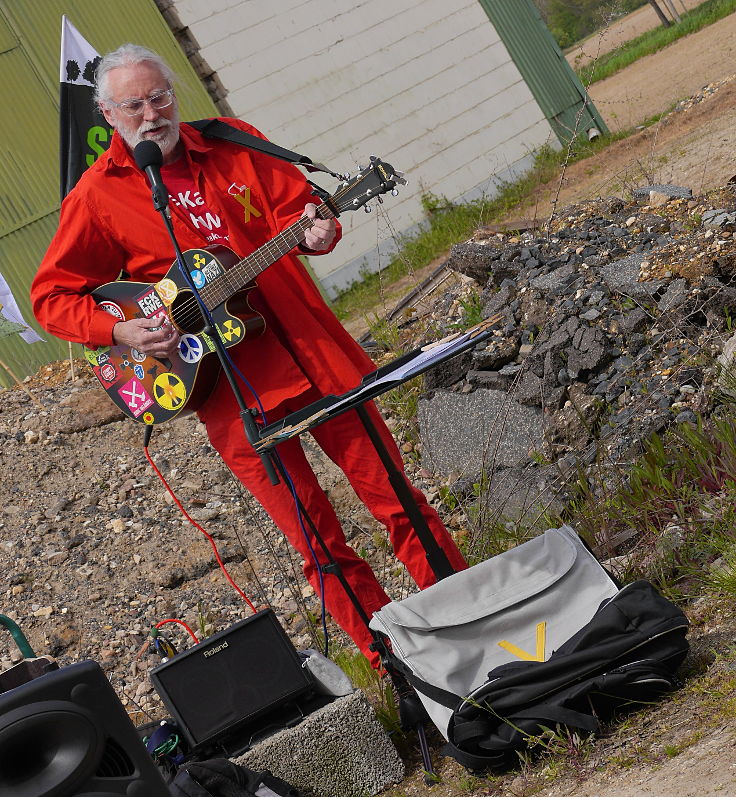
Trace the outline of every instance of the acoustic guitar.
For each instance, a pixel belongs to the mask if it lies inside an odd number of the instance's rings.
[[[186,274],[177,260],[159,282],[148,283],[120,280],[100,286],[91,293],[99,307],[122,321],[138,318],[148,318],[163,323],[167,318],[181,335],[178,351],[169,359],[156,358],[123,344],[85,350],[85,355],[101,385],[116,405],[133,420],[150,425],[161,423],[196,410],[211,393],[219,377],[220,365],[212,335],[217,335],[226,349],[263,332],[265,321],[248,303],[248,292],[256,287],[254,280],[263,271],[303,241],[305,232],[314,222],[303,217],[242,260],[227,246],[215,245],[184,251],[183,258]],[[392,166],[372,156],[369,165],[341,184],[336,191],[317,206],[317,215],[323,219],[334,218],[344,211],[358,209],[382,194],[396,191],[396,186],[406,182]]]

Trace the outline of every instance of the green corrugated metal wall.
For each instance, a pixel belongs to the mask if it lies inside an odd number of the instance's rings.
[[[536,100],[562,144],[566,144],[579,133],[584,133],[591,128],[596,128],[602,133],[607,133],[608,129],[598,113],[583,86],[563,55],[532,0],[479,0]]]
[[[117,0],[108,4],[93,0],[0,0],[0,108],[0,175],[0,272],[8,282],[26,322],[34,327],[47,342],[27,344],[16,334],[0,338],[0,358],[19,378],[34,373],[41,364],[68,356],[68,344],[58,341],[37,326],[31,312],[28,294],[30,282],[56,228],[59,205],[59,70],[61,17],[65,13],[80,33],[101,54],[129,41],[140,43],[162,54],[180,77],[177,89],[184,120],[216,115],[216,109],[152,0]],[[0,383],[7,385],[13,382],[4,369],[0,368]],[[81,356],[81,347],[74,346],[74,356]]]

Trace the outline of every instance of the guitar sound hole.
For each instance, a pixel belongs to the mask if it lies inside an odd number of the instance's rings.
[[[179,291],[176,297],[170,307],[170,316],[175,326],[181,333],[196,334],[200,334],[208,324],[191,290],[184,289]]]

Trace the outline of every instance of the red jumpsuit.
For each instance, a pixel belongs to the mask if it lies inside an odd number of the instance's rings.
[[[32,284],[31,297],[36,318],[52,335],[91,346],[111,345],[115,318],[97,307],[89,292],[101,284],[115,280],[124,269],[134,281],[158,282],[173,264],[172,247],[158,213],[152,207],[150,187],[117,133],[110,148],[83,176],[62,205],[59,227]],[[339,395],[356,386],[374,366],[328,307],[294,252],[282,257],[257,278],[257,289],[251,292],[251,304],[267,318],[267,333],[228,350],[262,402],[270,423],[326,394]],[[196,186],[210,209],[226,222],[230,247],[243,257],[302,216],[305,203],[314,199],[301,173],[295,167],[232,143],[204,138],[185,124],[180,127],[185,156]],[[421,589],[436,581],[421,546],[356,413],[348,412],[315,428],[311,433],[328,456],[343,470],[360,499],[387,528],[394,550]],[[237,406],[226,379],[221,379],[199,412],[213,446],[305,559],[304,573],[317,592],[320,579],[297,518],[297,512],[287,484],[271,485],[258,458],[245,438]],[[277,447],[300,498],[369,616],[389,600],[367,563],[348,546],[337,517],[306,459],[296,438]],[[370,634],[334,576],[324,574],[325,603],[332,616],[374,663],[377,657],[368,650]],[[467,566],[449,534],[419,489],[411,488],[421,512],[455,570]],[[174,228],[182,250],[206,246],[205,233],[194,229],[177,207],[171,206]],[[366,407],[394,461],[402,468],[400,453],[373,404]],[[225,121],[258,136],[258,131],[237,119]],[[321,563],[325,557],[312,541]],[[253,407],[252,397],[244,390],[246,401]]]

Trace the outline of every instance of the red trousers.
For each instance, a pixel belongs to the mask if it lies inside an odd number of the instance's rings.
[[[374,516],[386,527],[395,553],[419,587],[423,589],[436,581],[421,544],[389,481],[386,470],[355,411],[349,411],[314,428],[311,433],[326,455],[342,469],[359,498]],[[283,480],[276,486],[271,484],[260,460],[246,440],[236,406],[221,406],[231,401],[227,391],[218,391],[218,416],[206,420],[210,440],[228,466],[260,503],[304,560],[304,573],[316,593],[320,594],[319,574],[300,524],[290,488]],[[307,460],[297,437],[278,445],[277,451],[303,505],[368,616],[390,601],[369,565],[348,545],[336,514]],[[373,638],[335,575],[323,573],[324,595],[327,610],[374,665],[378,666],[378,656],[367,648]],[[467,565],[449,533],[420,490],[409,485],[421,513],[455,570],[465,569]],[[396,465],[403,471],[403,463],[394,439],[374,405],[370,402],[364,406]],[[284,407],[281,416],[320,397],[313,389],[298,397],[298,406]],[[326,563],[326,558],[305,521],[311,544],[321,565]],[[278,418],[269,416],[269,423]]]

